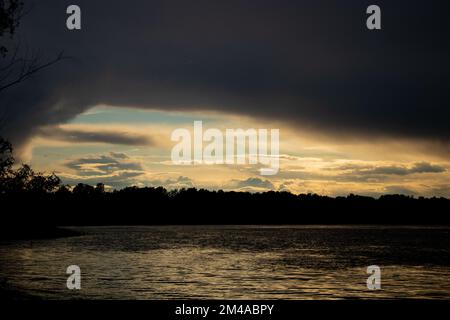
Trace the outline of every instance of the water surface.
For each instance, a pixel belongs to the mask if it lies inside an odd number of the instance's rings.
[[[297,226],[137,226],[133,227],[94,227],[72,228],[82,231],[84,236],[36,241],[4,242],[0,244],[0,277],[7,280],[8,285],[23,293],[50,299],[188,299],[192,298],[209,299],[333,299],[356,298],[429,298],[450,299],[450,228],[411,227]],[[76,291],[66,289],[66,267],[74,264],[80,266],[82,273],[82,290]],[[366,268],[370,265],[379,265],[382,271],[382,290],[371,291],[366,288]]]

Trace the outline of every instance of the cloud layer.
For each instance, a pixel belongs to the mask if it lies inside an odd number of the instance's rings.
[[[60,173],[64,183],[71,185],[74,185],[81,182],[93,185],[101,182],[114,188],[119,188],[131,185],[136,184],[136,178],[144,174],[144,169],[140,163],[130,158],[125,154],[112,152],[107,155],[102,155],[73,159],[65,163],[64,167],[70,171]]]
[[[328,134],[364,138],[375,136],[418,138],[448,144],[450,137],[450,110],[449,105],[450,55],[448,13],[449,1],[382,1],[376,2],[382,9],[382,32],[369,32],[365,26],[365,10],[370,3],[366,1],[313,0],[309,1],[241,1],[174,0],[134,1],[128,4],[121,1],[77,0],[82,10],[82,31],[68,31],[65,27],[65,9],[72,2],[43,0],[35,3],[31,13],[23,19],[18,35],[23,43],[42,52],[43,59],[49,58],[62,50],[71,57],[18,86],[0,95],[0,112],[6,120],[1,132],[19,145],[35,134],[40,127],[64,123],[86,109],[101,103],[114,105],[173,110],[215,110],[280,120],[303,129],[313,129]],[[111,136],[88,136],[75,132],[76,140],[109,140]],[[122,142],[133,144],[135,139]]]
[[[145,135],[140,135],[135,133],[119,132],[108,130],[93,130],[89,131],[85,130],[70,129],[53,126],[40,128],[37,132],[37,135],[48,139],[68,142],[99,143],[117,144],[143,146],[150,146],[154,144],[153,140],[149,137]]]

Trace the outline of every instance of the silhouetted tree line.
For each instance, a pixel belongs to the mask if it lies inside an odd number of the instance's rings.
[[[450,200],[445,198],[417,198],[401,195],[384,195],[377,199],[352,194],[345,197],[331,197],[314,194],[303,194],[297,195],[287,192],[276,192],[272,191],[261,193],[213,191],[193,188],[174,190],[167,190],[162,187],[127,187],[123,189],[106,192],[104,184],[100,183],[95,186],[80,183],[73,188],[61,184],[61,180],[55,174],[47,175],[35,173],[27,164],[13,170],[12,146],[4,140],[0,140],[0,197],[2,222],[26,224],[30,226],[87,225],[181,224],[404,224],[449,224]]]

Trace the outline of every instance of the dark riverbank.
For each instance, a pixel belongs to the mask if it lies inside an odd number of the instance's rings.
[[[132,187],[112,192],[97,192],[90,189],[84,190],[50,193],[17,193],[0,195],[0,202],[10,209],[1,215],[5,226],[11,225],[50,226],[117,225],[251,225],[255,224],[274,225],[304,225],[308,224],[329,225],[339,224],[402,225],[450,225],[450,200],[445,198],[417,198],[400,195],[386,195],[376,198],[354,195],[336,198],[311,194],[303,194],[297,195],[286,192],[272,192],[258,193],[211,191],[193,188],[170,191],[163,188],[137,188]]]
[[[56,238],[78,236],[82,234],[78,232],[66,228],[60,227],[38,226],[22,225],[3,225],[0,229],[0,240],[28,240],[51,239]]]
[[[17,290],[12,286],[10,285],[6,279],[2,278],[0,278],[0,300],[3,301],[13,301],[34,300],[40,300],[40,298],[26,293],[21,292]]]

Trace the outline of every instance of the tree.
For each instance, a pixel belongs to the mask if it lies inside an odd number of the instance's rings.
[[[59,186],[59,187],[55,193],[58,195],[67,195],[71,194],[70,187],[67,185],[63,185]]]
[[[14,159],[12,153],[13,151],[11,143],[0,137],[0,194],[5,192],[6,184],[12,172],[12,167],[14,163]]]
[[[20,21],[24,15],[24,4],[22,0],[0,0],[0,42],[0,94],[4,90],[13,86],[25,80],[37,72],[54,64],[63,59],[63,52],[59,53],[56,58],[44,63],[40,63],[38,55],[36,53],[26,50],[20,54],[20,45],[16,45],[12,53],[6,44],[7,40],[12,40]],[[0,193],[11,191],[38,191],[53,191],[60,183],[59,178],[55,175],[45,176],[39,173],[35,173],[29,166],[25,165],[16,170],[12,170],[14,162],[13,153],[13,149],[11,144],[0,136]],[[0,114],[0,127],[5,120]]]
[[[87,184],[82,183],[78,183],[74,188],[72,192],[76,195],[93,195],[95,188]]]
[[[55,175],[54,173],[49,175],[45,176],[40,173],[36,174],[33,174],[28,182],[26,191],[34,193],[47,193],[52,192],[58,188],[61,182],[60,178]]]
[[[105,185],[102,183],[97,183],[96,187],[95,188],[95,193],[100,194],[106,193],[105,192]]]
[[[38,54],[32,51],[26,50],[20,55],[20,45],[16,45],[11,55],[10,50],[6,45],[0,45],[0,92],[20,83],[41,70],[50,66],[56,63],[64,58],[62,51],[53,59],[43,63],[40,63]],[[22,0],[0,0],[0,37],[3,41],[6,38],[12,39],[21,19],[24,14],[24,5]]]
[[[14,163],[14,159],[12,153],[13,149],[11,143],[0,137],[0,179],[3,179],[11,170],[12,166]]]
[[[5,193],[27,192],[32,193],[47,193],[52,192],[60,186],[61,182],[60,178],[55,175],[56,174],[45,175],[41,173],[36,173],[29,165],[23,164],[18,169],[13,169],[15,161],[13,155],[13,149],[11,143],[0,137],[0,194]]]
[[[22,0],[0,0],[0,38],[6,35],[12,38],[18,25],[23,13],[23,9],[24,5]],[[5,57],[8,52],[8,48],[4,45],[0,45],[0,56]]]

